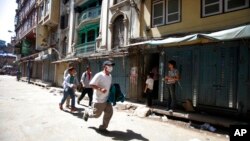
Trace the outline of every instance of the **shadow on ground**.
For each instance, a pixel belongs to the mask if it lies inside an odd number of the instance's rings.
[[[77,111],[75,112],[70,112],[70,110],[62,110],[65,112],[73,115],[74,116],[78,117],[78,118],[82,119],[83,115],[83,111],[85,111],[85,109],[83,108],[77,108]]]
[[[117,131],[102,131],[95,127],[89,127],[89,128],[94,130],[98,133],[102,135],[107,137],[111,137],[113,141],[114,140],[125,140],[127,141],[135,139],[143,141],[149,141],[148,139],[144,137],[140,134],[134,132],[134,131],[127,129],[127,132]]]

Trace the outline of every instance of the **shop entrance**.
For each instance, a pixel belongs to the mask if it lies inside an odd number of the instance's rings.
[[[154,87],[153,91],[154,95],[154,99],[157,99],[158,97],[159,81],[159,53],[155,53],[151,54],[148,54],[144,56],[144,62],[143,79],[143,87],[142,87],[144,91],[145,86],[146,78],[147,80],[147,76],[151,71],[154,75]]]

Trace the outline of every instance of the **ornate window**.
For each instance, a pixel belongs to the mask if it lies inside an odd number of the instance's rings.
[[[113,26],[113,30],[112,47],[116,49],[117,48],[124,46],[124,27],[125,29],[123,19],[124,19],[123,15],[121,15],[117,17],[116,18],[114,21]]]

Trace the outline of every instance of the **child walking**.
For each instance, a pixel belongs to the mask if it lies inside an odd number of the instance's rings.
[[[144,94],[145,92],[147,96],[147,106],[150,107],[152,106],[153,90],[154,84],[154,79],[153,78],[154,74],[153,73],[149,73],[148,77],[146,81],[146,85],[144,90]]]

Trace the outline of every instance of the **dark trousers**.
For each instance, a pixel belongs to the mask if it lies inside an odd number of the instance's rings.
[[[71,107],[74,108],[75,106],[75,98],[74,89],[70,88],[67,89],[69,90],[64,90],[64,95],[61,101],[61,104],[62,106],[69,95],[71,98]]]
[[[84,88],[79,98],[78,99],[78,103],[83,99],[86,93],[88,94],[89,100],[89,106],[91,106],[93,98],[93,89],[91,88]]]
[[[152,106],[153,92],[153,90],[148,89],[146,90],[147,100],[147,106]]]
[[[167,84],[167,88],[166,88],[168,95],[168,107],[166,108],[173,109],[174,109],[176,105],[176,99],[175,88],[175,84]]]
[[[158,99],[158,91],[159,87],[158,89],[159,85],[159,80],[154,80],[153,91],[154,95],[153,96],[154,99]]]

